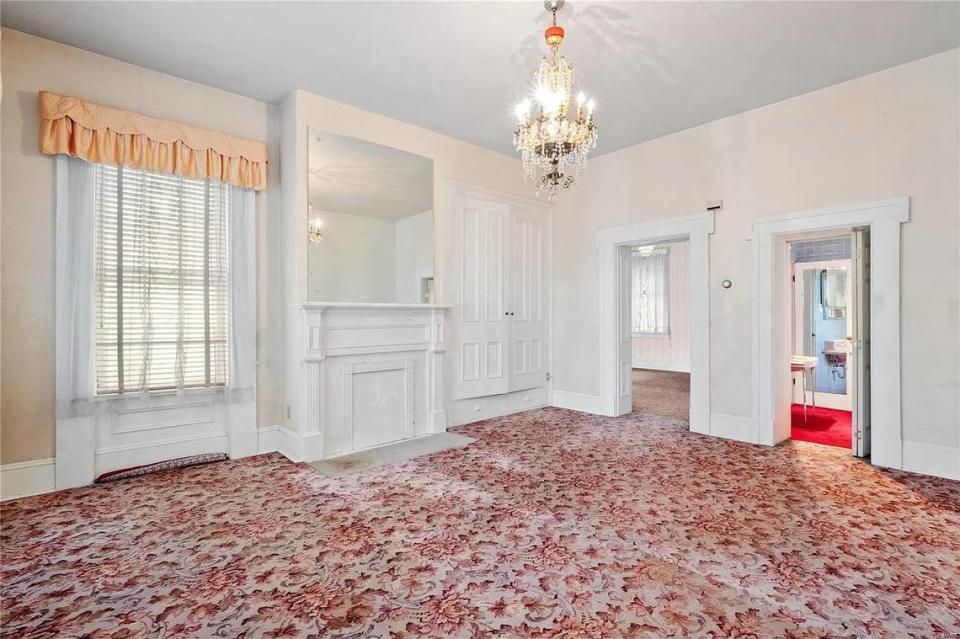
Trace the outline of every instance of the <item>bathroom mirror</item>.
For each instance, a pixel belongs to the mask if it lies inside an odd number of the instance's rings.
[[[318,302],[433,303],[433,159],[362,140],[310,128],[309,134],[308,275],[309,300]]]
[[[846,317],[847,295],[846,271],[842,269],[822,269],[820,273],[820,289],[822,310],[824,319],[842,319]]]

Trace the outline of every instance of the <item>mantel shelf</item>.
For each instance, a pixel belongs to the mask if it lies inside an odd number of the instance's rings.
[[[356,309],[360,310],[367,309],[406,310],[444,310],[454,308],[454,305],[415,303],[378,303],[374,302],[370,303],[354,302],[306,302],[295,305],[308,310],[322,310],[326,308],[349,309]]]

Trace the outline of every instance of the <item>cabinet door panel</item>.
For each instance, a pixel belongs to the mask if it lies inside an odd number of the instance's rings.
[[[457,343],[455,351],[456,397],[462,399],[503,393],[508,391],[509,349],[505,347],[508,342],[508,321],[504,308],[505,293],[504,286],[507,280],[509,267],[504,258],[507,253],[507,239],[508,208],[505,204],[471,198],[457,198],[455,202],[454,229],[456,235],[455,274],[457,307],[454,311],[456,321]]]
[[[510,321],[509,337],[511,346],[510,379],[509,390],[513,391],[542,386],[546,383],[545,359],[543,355],[543,345],[547,340],[546,299],[547,216],[546,211],[514,205],[510,211],[510,280],[508,309]]]

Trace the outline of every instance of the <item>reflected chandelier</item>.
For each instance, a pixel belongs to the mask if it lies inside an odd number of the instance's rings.
[[[556,13],[564,5],[564,0],[545,0],[544,7],[552,13],[552,25],[545,30],[545,40],[551,51],[550,59],[543,57],[534,76],[534,90],[532,98],[524,99],[516,108],[517,125],[514,135],[514,146],[521,154],[525,178],[536,180],[538,195],[544,191],[550,200],[559,192],[574,185],[575,177],[583,173],[589,151],[596,146],[597,132],[593,116],[595,103],[581,92],[576,95],[576,110],[570,113],[574,81],[573,65],[556,52],[564,37],[564,29],[556,24]],[[535,106],[535,114],[531,116],[531,109]]]

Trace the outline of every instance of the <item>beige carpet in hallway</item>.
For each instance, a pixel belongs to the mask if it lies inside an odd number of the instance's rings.
[[[689,420],[690,373],[661,371],[642,369],[633,369],[632,394],[632,407],[635,412],[676,418],[685,420]]]

